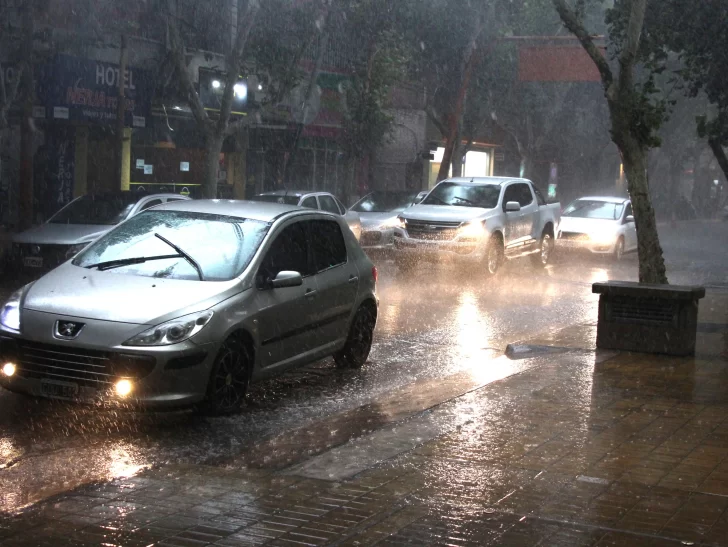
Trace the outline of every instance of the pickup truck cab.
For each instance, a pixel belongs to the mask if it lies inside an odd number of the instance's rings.
[[[399,215],[394,234],[394,258],[401,269],[410,269],[421,260],[451,259],[481,266],[485,275],[493,276],[505,260],[530,255],[537,266],[545,267],[551,258],[560,220],[560,207],[559,203],[547,204],[542,194],[529,180],[517,178],[491,177],[455,178],[442,181],[431,190],[422,202],[407,209]]]

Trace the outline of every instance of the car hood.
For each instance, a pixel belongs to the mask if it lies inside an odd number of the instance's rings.
[[[155,324],[185,314],[203,310],[231,296],[230,291],[242,290],[239,280],[224,282],[205,282],[154,278],[116,273],[110,270],[100,272],[79,267],[67,262],[39,279],[29,289],[24,299],[23,308],[37,311],[81,318],[137,324]]]
[[[359,214],[363,228],[376,228],[386,221],[396,218],[400,213],[398,210],[394,212],[378,212],[374,213],[370,212],[360,212]]]
[[[589,234],[609,230],[614,230],[619,226],[618,221],[583,218],[571,217],[563,217],[562,215],[559,228],[563,232],[585,233]]]
[[[34,244],[73,245],[92,241],[106,232],[113,228],[113,226],[105,225],[59,224],[46,223],[40,226],[35,227],[20,233],[13,236],[12,241],[15,243]]]
[[[470,207],[435,205],[416,205],[404,211],[401,216],[406,219],[430,221],[461,222],[469,221],[482,216],[490,210],[481,208]]]

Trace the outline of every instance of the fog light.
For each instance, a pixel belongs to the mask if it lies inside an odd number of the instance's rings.
[[[14,375],[15,373],[17,368],[15,364],[9,362],[4,364],[2,368],[2,372],[5,376],[10,377]]]
[[[115,390],[117,395],[121,397],[125,397],[129,395],[132,391],[133,385],[131,381],[127,379],[123,379],[118,381],[115,385]]]

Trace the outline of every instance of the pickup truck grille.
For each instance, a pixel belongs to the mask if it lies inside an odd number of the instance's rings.
[[[591,240],[587,234],[575,232],[562,232],[561,239],[565,240],[578,241],[583,241],[585,242]]]
[[[461,224],[460,222],[425,221],[408,219],[406,222],[406,228],[409,236],[416,239],[440,241],[446,241],[454,239]]]

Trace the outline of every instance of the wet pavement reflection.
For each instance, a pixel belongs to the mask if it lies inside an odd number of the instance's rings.
[[[432,406],[462,396],[476,388],[492,384],[494,392],[487,403],[453,408],[447,427],[459,428],[456,438],[466,452],[469,442],[481,443],[496,433],[492,424],[504,420],[514,438],[534,437],[527,442],[509,441],[506,459],[526,454],[551,439],[546,423],[557,415],[574,435],[592,431],[598,421],[592,414],[594,363],[583,363],[594,355],[569,354],[569,359],[581,360],[582,366],[569,367],[574,377],[562,386],[534,383],[522,392],[514,391],[502,382],[511,375],[541,364],[532,359],[515,360],[499,357],[509,343],[526,340],[564,346],[590,347],[594,330],[580,328],[577,334],[564,334],[564,326],[592,324],[596,318],[597,297],[591,294],[591,283],[608,279],[636,279],[636,260],[633,256],[616,265],[600,259],[576,260],[562,255],[556,264],[544,270],[533,270],[527,260],[508,263],[499,277],[487,281],[475,272],[454,273],[448,266],[429,266],[414,274],[403,276],[389,263],[380,263],[380,313],[375,347],[368,365],[359,371],[338,372],[328,360],[253,387],[246,407],[239,415],[211,420],[189,412],[151,414],[104,410],[31,399],[4,392],[0,393],[0,503],[6,512],[87,483],[132,476],[142,470],[163,466],[207,463],[235,469],[245,466],[269,472],[325,452],[354,438],[411,417]],[[693,270],[694,261],[680,263],[672,270],[676,279],[695,279],[719,287],[727,280],[724,267],[705,255],[709,247],[667,239],[666,252],[679,255],[686,244],[701,259]],[[691,388],[697,400],[724,389],[713,374],[712,381]],[[555,458],[560,452],[547,446],[530,458]],[[445,469],[435,468],[430,471],[439,481],[449,476]],[[710,375],[709,365],[692,376]],[[537,412],[528,402],[539,401]]]

